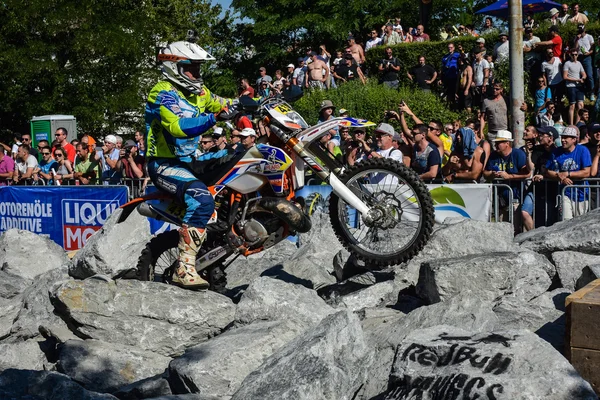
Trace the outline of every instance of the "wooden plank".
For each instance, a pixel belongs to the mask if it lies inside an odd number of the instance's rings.
[[[566,298],[566,306],[567,306],[573,301],[579,300],[585,297],[586,297],[587,294],[595,289],[600,286],[600,279],[597,279],[591,282],[583,288],[573,293]]]
[[[565,355],[567,359],[571,360],[571,347],[585,348],[596,350],[600,350],[600,331],[597,324],[600,320],[600,279],[597,279],[566,298],[566,321],[565,344]]]
[[[600,351],[573,347],[570,352],[572,356],[571,362],[574,367],[584,379],[590,383],[596,394],[600,395]]]

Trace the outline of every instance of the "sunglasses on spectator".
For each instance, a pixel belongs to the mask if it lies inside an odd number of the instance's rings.
[[[22,141],[25,142],[29,142],[32,140],[29,138],[22,138]]]
[[[201,141],[202,144],[208,144],[213,143],[213,141]]]
[[[52,153],[48,152],[42,152],[42,155],[49,155]]]
[[[357,135],[364,135],[365,133],[366,132],[359,131],[354,133]]]
[[[64,157],[64,155],[60,153],[55,153],[55,157],[58,157],[56,158],[60,157]]]
[[[428,126],[428,129],[431,130],[440,130],[438,128],[430,126]]]

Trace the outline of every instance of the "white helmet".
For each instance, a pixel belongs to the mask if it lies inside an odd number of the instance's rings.
[[[166,47],[160,50],[157,61],[161,62],[161,70],[164,76],[169,80],[180,87],[197,94],[202,92],[203,82],[200,70],[200,63],[207,61],[215,61],[215,58],[195,43],[184,41],[179,41],[170,44]]]

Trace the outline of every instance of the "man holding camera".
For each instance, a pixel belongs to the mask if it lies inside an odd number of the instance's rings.
[[[144,177],[144,168],[143,168],[145,161],[144,157],[140,156],[138,153],[138,149],[135,142],[132,140],[127,140],[124,146],[120,151],[120,155],[119,164],[123,171],[123,175],[127,178],[134,179],[140,179]]]
[[[400,69],[400,64],[398,60],[393,55],[391,47],[387,47],[385,50],[386,57],[382,61],[379,66],[379,71],[383,72],[382,80],[383,84],[388,87],[393,89],[397,89],[399,82],[398,77],[398,73]]]

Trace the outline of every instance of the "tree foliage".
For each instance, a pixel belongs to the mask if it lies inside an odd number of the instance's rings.
[[[0,107],[0,122],[2,130],[28,131],[28,122],[32,116],[50,114],[72,114],[76,116],[81,131],[100,133],[114,132],[117,128],[141,126],[145,94],[158,77],[155,61],[158,46],[164,42],[183,39],[188,29],[196,29],[202,41],[211,44],[210,26],[218,17],[221,8],[211,6],[208,0],[153,0],[149,1],[113,0],[80,1],[68,0],[31,0],[27,1],[7,0],[0,5],[0,18],[3,22],[0,26],[0,92],[4,95]]]

